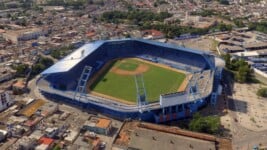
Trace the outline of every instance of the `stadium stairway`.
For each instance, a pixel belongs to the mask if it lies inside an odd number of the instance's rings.
[[[78,101],[82,95],[83,97],[83,95],[85,92],[86,88],[86,84],[89,77],[91,73],[92,67],[88,66],[85,66],[80,78],[78,84],[75,94],[73,100],[74,98],[74,100],[78,98]]]

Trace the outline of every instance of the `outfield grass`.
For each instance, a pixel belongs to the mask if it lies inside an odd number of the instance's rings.
[[[147,99],[149,102],[153,102],[158,99],[160,94],[170,93],[172,92],[176,92],[181,84],[185,78],[185,74],[166,69],[161,67],[146,63],[133,59],[124,59],[124,62],[116,61],[113,65],[121,69],[130,70],[136,70],[132,68],[137,68],[138,64],[142,63],[149,66],[149,70],[143,74],[145,84],[145,88],[147,93]],[[132,102],[136,103],[136,92],[135,79],[133,75],[119,75],[110,71],[108,71],[100,77],[90,88],[92,91],[100,93]]]

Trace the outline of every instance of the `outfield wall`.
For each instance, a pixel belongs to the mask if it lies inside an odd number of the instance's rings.
[[[161,107],[165,107],[177,105],[182,104],[186,102],[188,96],[186,92],[176,92],[178,93],[173,93],[162,95],[160,95],[160,103]],[[180,101],[177,101],[178,100]]]

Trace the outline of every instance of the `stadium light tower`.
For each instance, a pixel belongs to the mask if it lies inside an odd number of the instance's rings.
[[[137,102],[139,109],[140,112],[142,112],[142,105],[145,104],[146,104],[146,92],[144,83],[143,76],[142,74],[137,74],[136,76],[135,74],[135,79],[137,94]]]

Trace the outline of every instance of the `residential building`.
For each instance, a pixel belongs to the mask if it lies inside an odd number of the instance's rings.
[[[4,33],[3,34],[3,38],[8,41],[10,41],[14,43],[18,43],[20,41],[25,41],[33,39],[37,39],[38,37],[43,36],[48,34],[48,29],[46,28],[29,28],[27,29],[10,30],[8,30]]]
[[[108,135],[110,132],[112,127],[111,124],[112,123],[111,120],[103,118],[94,117],[90,117],[88,121],[87,120],[83,126],[83,128],[92,132],[94,132],[98,134]]]
[[[0,89],[0,111],[1,111],[9,107],[13,102],[10,97],[10,96],[7,91],[2,91],[4,90],[1,91]]]
[[[13,71],[9,69],[0,68],[0,82],[6,81],[12,79],[15,75],[15,71]]]

